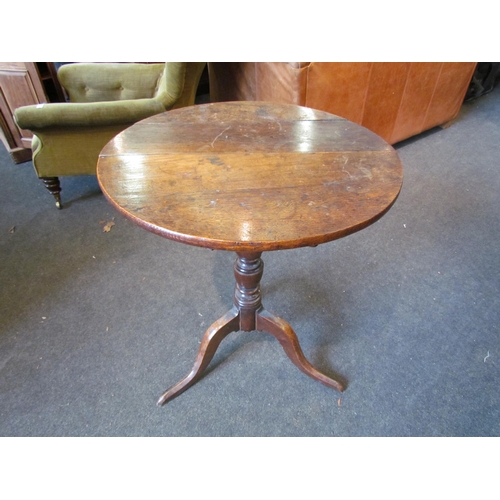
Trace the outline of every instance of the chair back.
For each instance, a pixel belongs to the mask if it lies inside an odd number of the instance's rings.
[[[74,71],[74,65],[62,66],[58,72],[58,78],[68,94],[71,102],[83,103],[87,102],[91,103],[109,101],[130,100],[152,98],[158,89],[159,75],[164,73],[165,64],[161,63],[137,65],[132,63],[106,63],[106,67],[113,67],[113,71],[103,72],[98,64],[78,63],[79,72]],[[135,70],[130,72],[131,66]],[[88,82],[93,82],[90,86]]]

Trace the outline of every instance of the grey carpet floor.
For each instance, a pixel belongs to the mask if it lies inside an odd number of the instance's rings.
[[[104,199],[94,177],[62,178],[64,210],[58,211],[29,163],[14,165],[4,148],[0,148],[0,340],[0,436],[500,436],[500,276],[500,87],[491,93],[464,105],[456,122],[449,129],[435,129],[396,145],[406,170],[402,193],[390,212],[371,227],[340,240],[312,248],[265,253],[262,286],[266,308],[288,320],[299,336],[305,355],[322,371],[341,374],[349,384],[342,396],[304,375],[288,360],[277,341],[265,332],[233,333],[223,341],[203,380],[160,409],[155,403],[160,394],[190,371],[204,330],[232,305],[234,254],[187,246],[150,234],[121,217]],[[114,221],[110,232],[102,231],[105,224]]]

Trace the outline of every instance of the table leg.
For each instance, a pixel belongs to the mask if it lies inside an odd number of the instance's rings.
[[[190,373],[183,379],[162,394],[157,403],[160,407],[164,404],[182,393],[198,380],[212,359],[219,345],[226,336],[230,333],[239,330],[240,321],[239,320],[239,311],[235,308],[231,308],[225,315],[210,326],[203,337],[194,365]]]
[[[290,360],[303,372],[319,382],[340,392],[343,392],[344,388],[340,382],[327,376],[316,369],[305,357],[300,346],[299,341],[293,329],[287,322],[262,308],[257,314],[257,329],[266,331],[274,336],[280,343]]]
[[[255,253],[237,253],[238,257],[234,266],[234,272],[236,283],[233,308],[209,327],[204,336],[193,367],[190,373],[182,380],[163,393],[158,402],[160,406],[173,399],[199,380],[213,357],[220,343],[229,333],[240,330],[244,331],[263,330],[271,334],[279,341],[290,360],[302,371],[314,379],[340,392],[344,391],[344,386],[338,381],[325,375],[312,366],[303,353],[298,339],[293,329],[287,322],[264,309],[262,305],[262,297],[259,284],[263,274],[263,263],[261,258],[261,252]]]

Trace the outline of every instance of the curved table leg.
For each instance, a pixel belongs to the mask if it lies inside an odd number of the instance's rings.
[[[208,328],[203,338],[193,367],[190,373],[183,379],[162,394],[157,403],[160,407],[183,392],[196,382],[200,377],[211,361],[219,345],[228,334],[239,330],[240,326],[240,312],[234,307]]]
[[[312,366],[303,353],[296,334],[292,328],[287,322],[275,315],[263,309],[256,312],[256,329],[266,331],[273,335],[280,343],[290,360],[303,372],[319,382],[340,392],[343,392],[344,387],[340,382],[325,375]]]

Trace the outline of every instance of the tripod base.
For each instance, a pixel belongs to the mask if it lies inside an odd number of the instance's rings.
[[[278,340],[289,358],[300,370],[314,379],[340,392],[345,389],[342,383],[325,375],[312,366],[303,353],[297,336],[292,328],[287,322],[264,309],[261,303],[260,282],[263,272],[263,263],[260,257],[261,253],[244,254],[239,252],[234,268],[236,281],[235,298],[235,304],[232,309],[209,327],[204,336],[193,367],[190,373],[183,379],[162,394],[157,404],[161,406],[179,395],[199,380],[212,359],[219,345],[226,336],[232,332],[260,330],[268,332]]]

